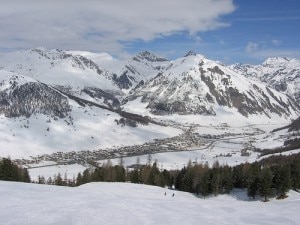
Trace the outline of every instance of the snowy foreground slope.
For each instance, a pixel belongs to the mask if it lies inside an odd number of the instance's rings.
[[[290,192],[288,198],[284,200],[273,200],[266,203],[259,201],[247,201],[244,193],[236,191],[231,195],[226,195],[204,199],[198,198],[191,194],[183,192],[179,192],[152,186],[140,185],[124,183],[92,183],[75,188],[6,182],[0,181],[0,196],[1,200],[0,209],[0,225],[28,225],[37,224],[44,225],[48,224],[81,225],[86,224],[90,225],[109,224],[117,225],[122,224],[138,225],[142,224],[146,225],[155,224],[216,224],[220,225],[224,224],[237,225],[251,224],[294,225],[299,224],[300,218],[299,210],[300,208],[300,194],[295,192]],[[163,195],[166,190],[167,196]],[[171,196],[175,193],[174,197]]]

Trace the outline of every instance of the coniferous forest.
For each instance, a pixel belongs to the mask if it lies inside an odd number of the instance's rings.
[[[246,163],[231,167],[226,165],[221,165],[217,162],[211,167],[207,164],[201,164],[189,161],[187,165],[180,170],[163,170],[158,168],[157,163],[150,160],[146,165],[135,164],[133,168],[124,168],[122,159],[120,159],[119,165],[113,165],[109,160],[101,166],[91,170],[87,169],[83,173],[79,173],[77,177],[72,180],[68,180],[66,176],[59,174],[54,177],[47,180],[43,177],[39,177],[39,183],[48,184],[72,186],[77,186],[91,182],[128,182],[174,188],[181,191],[190,192],[203,197],[210,195],[229,194],[233,188],[237,188],[246,190],[249,197],[254,199],[259,196],[265,201],[270,197],[285,198],[288,191],[291,189],[298,191],[300,190],[300,154],[289,156],[273,156],[254,163]]]
[[[10,181],[29,182],[30,182],[30,177],[28,173],[27,169],[20,167],[15,164],[8,158],[4,158],[0,159],[0,180]]]
[[[203,197],[210,195],[229,194],[233,188],[245,189],[249,197],[254,199],[260,195],[266,202],[269,197],[285,198],[288,191],[291,189],[298,191],[300,190],[300,152],[299,154],[288,156],[272,156],[255,163],[246,163],[231,167],[226,165],[221,165],[216,161],[212,167],[207,164],[201,164],[189,161],[187,165],[180,170],[165,170],[159,169],[156,162],[152,163],[150,155],[147,165],[134,164],[134,168],[124,168],[122,159],[120,159],[119,165],[113,165],[109,160],[100,167],[96,167],[94,170],[87,169],[82,173],[78,174],[77,178],[69,179],[65,176],[58,174],[51,178],[46,179],[43,177],[39,177],[38,183],[43,184],[66,186],[77,186],[91,182],[127,182],[151,185],[173,188],[182,191],[194,193]],[[4,158],[0,160],[0,180],[13,181],[30,182],[30,178],[27,169],[22,168],[13,163],[9,158]]]

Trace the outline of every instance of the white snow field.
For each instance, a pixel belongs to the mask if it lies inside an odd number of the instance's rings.
[[[283,200],[272,200],[266,203],[258,200],[254,201],[248,201],[243,191],[236,190],[230,195],[221,195],[217,197],[209,197],[205,199],[195,197],[193,194],[166,189],[152,186],[124,183],[91,183],[76,188],[31,184],[8,182],[0,181],[0,196],[1,200],[0,209],[0,225],[31,225],[35,224],[44,225],[98,225],[102,224],[123,225],[145,225],[158,224],[162,225],[173,224],[190,225],[194,224],[201,225],[271,225],[295,225],[299,224],[300,218],[300,193],[292,191],[288,193],[289,197]],[[175,193],[174,197],[171,196]]]
[[[181,133],[179,129],[168,127],[161,127],[150,123],[148,126],[140,125],[134,128],[127,126],[122,127],[114,122],[115,119],[119,120],[121,118],[118,114],[102,109],[94,107],[82,108],[75,104],[74,101],[70,101],[74,110],[70,114],[73,119],[73,124],[67,119],[63,119],[55,120],[48,116],[42,115],[38,115],[27,118],[23,117],[15,118],[7,118],[3,115],[0,115],[0,141],[2,148],[0,150],[0,156],[5,157],[18,158],[34,156],[44,154],[49,154],[60,151],[65,152],[87,150],[93,150],[101,148],[105,148],[124,145],[142,144],[157,138],[165,138],[175,136]],[[45,121],[51,121],[50,123]]]

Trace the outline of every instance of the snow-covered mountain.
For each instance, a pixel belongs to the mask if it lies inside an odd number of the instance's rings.
[[[61,151],[73,151],[88,150],[125,145],[140,144],[158,138],[164,138],[178,135],[181,131],[175,128],[167,127],[162,128],[158,125],[150,123],[141,123],[143,118],[133,114],[129,114],[120,110],[83,99],[63,92],[51,86],[28,77],[14,73],[0,70],[0,142],[2,147],[0,154],[2,156],[10,156],[14,158],[28,157],[32,155],[46,154]]]
[[[102,69],[95,63],[91,60],[79,55],[74,56],[64,51],[55,49],[49,50],[42,48],[37,48],[24,51],[20,51],[2,54],[0,56],[0,69],[16,73],[22,75],[30,77],[41,82],[52,86],[64,92],[79,96],[86,99],[95,101],[113,107],[119,107],[119,100],[115,97],[123,94],[119,89],[117,85],[113,80],[113,74]]]
[[[119,60],[114,58],[106,53],[91,53],[79,51],[70,51],[68,52],[74,55],[80,55],[86,57],[95,62],[102,68],[113,73],[113,79],[120,89],[127,92],[134,88],[138,85],[143,85],[145,82],[154,77],[171,65],[170,61],[164,58],[155,55],[147,51],[141,52],[135,56],[128,60]]]
[[[270,117],[277,115],[286,117],[295,116],[299,111],[296,103],[294,99],[269,87],[259,81],[254,81],[243,76],[231,69],[216,62],[210,60],[201,55],[189,54],[187,56],[173,61],[169,67],[165,69],[155,77],[147,82],[143,85],[134,89],[133,93],[127,97],[124,102],[128,102],[139,99],[141,103],[146,103],[146,107],[154,114],[170,114],[174,113],[183,114],[195,114],[214,115],[218,116],[218,111],[221,109],[230,112],[235,111],[245,116],[255,114]]]
[[[300,78],[295,75],[299,70],[296,64],[297,60],[275,62],[271,60],[265,62],[261,67],[245,66],[226,66],[208,59],[201,55],[190,52],[184,57],[170,61],[146,51],[139,54],[128,60],[119,60],[114,58],[106,53],[94,53],[79,51],[48,50],[43,48],[0,54],[0,144],[7,147],[1,151],[1,155],[22,156],[60,151],[87,150],[118,146],[140,144],[156,139],[176,136],[185,131],[185,127],[192,126],[196,115],[199,124],[204,122],[209,114],[210,121],[227,122],[232,118],[238,121],[248,121],[249,117],[262,121],[265,119],[286,122],[299,116],[299,107],[293,96],[287,91],[283,91],[271,85],[271,80],[265,71],[279,71],[273,78],[279,77],[283,79],[286,74],[285,69],[281,75],[279,68],[291,68],[288,77],[293,76],[294,82]],[[132,119],[134,125],[142,120],[154,122],[135,126],[122,126],[132,124]],[[292,85],[299,89],[299,83],[289,82],[287,90],[291,90]],[[256,79],[245,76],[252,71],[256,71],[255,75]],[[184,120],[178,119],[181,115],[185,116]],[[266,81],[270,81],[267,88]]]
[[[236,64],[229,67],[234,70],[238,73],[243,75],[251,79],[259,80],[267,84],[268,87],[271,87],[283,93],[289,94],[289,95],[294,97],[299,103],[300,97],[300,60],[296,59],[277,57],[269,58],[261,65],[246,65]]]
[[[35,114],[43,114],[48,115],[54,118],[57,117],[62,118],[66,117],[71,110],[67,97],[62,95],[61,93],[50,87],[31,78],[16,74],[10,72],[0,71],[0,101],[1,105],[0,109],[0,113],[8,117],[29,117]]]
[[[145,51],[140,53],[127,62],[122,69],[120,75],[115,79],[118,83],[120,88],[124,89],[128,89],[136,87],[136,85],[143,85],[145,82],[159,74],[160,72],[165,70],[170,64],[170,63],[167,59],[156,56],[148,51]]]

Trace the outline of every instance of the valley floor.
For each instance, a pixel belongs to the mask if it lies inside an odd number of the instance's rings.
[[[151,186],[126,183],[91,183],[74,188],[43,185],[8,182],[0,181],[0,196],[1,200],[0,209],[0,225],[30,225],[34,224],[47,225],[56,225],[60,224],[67,225],[97,225],[101,224],[126,225],[144,224],[148,225],[155,224],[178,224],[233,225],[265,225],[269,224],[276,225],[296,225],[300,220],[300,194],[292,191],[288,192],[289,198],[282,200],[272,200],[266,203],[259,200],[249,201],[244,192],[239,190],[234,190],[231,195],[221,195],[217,197],[209,197],[205,199],[198,198],[192,194]],[[176,195],[172,198],[173,193]]]
[[[227,124],[209,125],[193,125],[192,133],[182,138],[168,138],[163,141],[159,140],[145,144],[119,148],[112,150],[107,149],[105,152],[114,156],[105,158],[101,160],[96,157],[98,152],[86,151],[67,153],[62,153],[59,155],[33,158],[30,162],[22,162],[28,168],[32,180],[37,181],[39,175],[47,179],[59,173],[64,177],[65,175],[69,179],[76,178],[78,173],[92,166],[90,163],[101,165],[107,162],[107,158],[116,166],[120,161],[120,155],[123,155],[123,166],[129,167],[137,163],[144,164],[148,163],[149,154],[151,154],[152,162],[156,161],[160,169],[182,169],[189,161],[212,165],[216,160],[222,165],[228,165],[232,166],[247,162],[253,162],[260,159],[259,157],[260,153],[255,151],[255,148],[270,148],[283,145],[285,131],[274,133],[270,133],[270,131],[283,125],[277,124],[267,124],[257,124],[237,126],[228,126]],[[186,147],[182,150],[178,150],[183,144],[193,146],[191,147]],[[172,146],[163,151],[163,147],[168,145]],[[284,154],[297,153],[295,150]],[[190,122],[185,130],[190,127]],[[129,156],[125,155],[132,151]],[[101,155],[103,151],[98,151]],[[141,150],[146,153],[140,153]],[[88,157],[89,163],[86,161]]]

